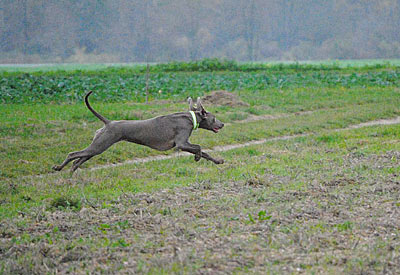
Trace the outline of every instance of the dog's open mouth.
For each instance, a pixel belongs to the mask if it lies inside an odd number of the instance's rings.
[[[213,130],[215,133],[219,133],[217,132],[222,128],[215,127],[217,128],[213,128]]]

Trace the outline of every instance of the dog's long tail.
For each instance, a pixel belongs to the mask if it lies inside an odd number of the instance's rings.
[[[108,124],[110,121],[98,113],[91,107],[89,103],[88,98],[92,93],[92,91],[90,91],[87,95],[86,93],[85,99],[85,103],[87,107],[96,117],[100,119],[103,123]]]

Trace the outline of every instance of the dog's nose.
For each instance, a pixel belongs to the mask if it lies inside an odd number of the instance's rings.
[[[220,123],[222,124],[221,128],[224,127],[224,123]]]

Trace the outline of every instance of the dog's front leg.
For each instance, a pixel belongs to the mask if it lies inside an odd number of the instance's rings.
[[[178,135],[176,139],[175,138],[176,147],[181,150],[184,151],[189,152],[195,155],[195,161],[199,161],[202,158],[212,161],[216,164],[221,164],[225,162],[221,159],[215,159],[208,154],[204,152],[202,152],[201,147],[200,145],[192,144],[188,141],[188,139],[190,135],[190,133],[183,133],[185,134]]]
[[[224,160],[222,159],[215,159],[206,153],[202,151],[201,154],[202,157],[215,163],[216,164],[223,164],[224,162]]]
[[[201,159],[202,155],[201,147],[198,145],[192,144],[187,141],[181,144],[177,144],[177,148],[183,151],[189,152],[195,155],[195,161],[199,161]]]
[[[223,164],[225,160],[221,159],[215,159],[205,152],[201,151],[201,149],[200,145],[192,144],[188,142],[185,142],[185,143],[178,145],[177,144],[177,148],[183,151],[189,152],[193,154],[195,154],[195,161],[199,161],[202,157],[203,158],[207,160],[212,161],[216,164]]]

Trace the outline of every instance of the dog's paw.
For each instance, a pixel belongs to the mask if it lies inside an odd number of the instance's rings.
[[[223,159],[219,159],[215,161],[215,164],[223,164],[224,162],[224,160]]]
[[[197,163],[201,158],[201,154],[196,154],[194,158],[194,159]]]

